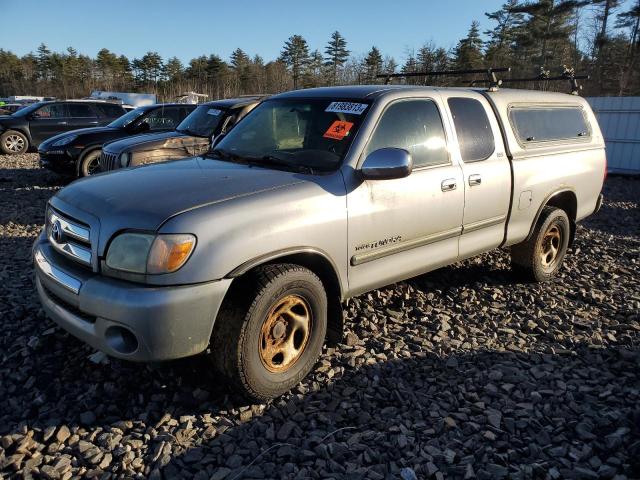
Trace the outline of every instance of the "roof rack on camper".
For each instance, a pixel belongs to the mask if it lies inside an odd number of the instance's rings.
[[[376,75],[376,78],[385,78],[385,84],[389,84],[392,78],[398,78],[420,77],[431,76],[458,76],[474,74],[483,74],[487,75],[487,79],[482,81],[490,83],[489,88],[492,89],[496,89],[500,86],[501,82],[496,76],[496,73],[511,72],[511,67],[491,67],[493,68],[481,69],[451,70],[419,72],[383,74]]]
[[[498,79],[495,73],[503,73],[512,71],[510,67],[491,67],[493,68],[481,69],[457,70],[434,71],[402,73],[382,74],[376,75],[376,78],[385,78],[385,84],[389,84],[392,78],[428,77],[435,76],[458,76],[474,74],[485,74],[488,78],[472,80],[469,84],[470,87],[480,83],[489,83],[488,89],[495,92],[503,83],[520,83],[544,81],[569,81],[570,89],[571,94],[578,95],[583,87],[577,81],[590,79],[589,75],[581,74],[577,75],[573,69],[565,67],[561,75],[555,76],[551,76],[549,70],[545,70],[541,68],[540,74],[536,77],[522,78],[514,78]]]

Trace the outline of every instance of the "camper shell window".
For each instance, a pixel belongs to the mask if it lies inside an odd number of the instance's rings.
[[[582,108],[578,106],[516,106],[510,108],[510,120],[513,128],[520,142],[524,145],[553,141],[584,140],[591,136],[591,131]]]

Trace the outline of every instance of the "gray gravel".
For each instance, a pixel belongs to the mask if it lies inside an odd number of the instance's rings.
[[[0,159],[0,476],[63,479],[82,477],[117,478],[297,478],[374,479],[457,478],[622,479],[640,476],[640,180],[611,176],[605,188],[607,199],[602,211],[579,227],[576,243],[557,282],[546,285],[520,284],[509,272],[507,251],[499,251],[352,299],[345,307],[348,331],[341,346],[326,351],[312,375],[290,393],[266,405],[247,405],[233,397],[207,369],[200,357],[151,367],[105,358],[55,326],[41,311],[33,293],[30,247],[43,219],[45,202],[64,182],[37,167],[35,154]]]

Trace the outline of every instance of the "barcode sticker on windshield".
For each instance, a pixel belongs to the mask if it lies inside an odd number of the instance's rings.
[[[210,108],[207,112],[208,115],[218,116],[222,111],[218,109],[212,108]]]
[[[331,102],[324,112],[339,113],[344,113],[348,114],[361,115],[365,111],[368,106],[367,104],[347,102]]]

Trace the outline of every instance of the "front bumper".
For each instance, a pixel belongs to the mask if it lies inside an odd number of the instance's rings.
[[[207,348],[216,316],[231,281],[227,279],[199,284],[178,286],[150,287],[99,275],[82,268],[68,265],[60,259],[60,255],[41,236],[33,246],[33,255],[36,276],[35,281],[38,294],[44,310],[57,324],[81,340],[111,356],[133,361],[160,361],[190,356],[200,353]]]
[[[73,150],[69,150],[64,147],[60,147],[58,148],[53,148],[49,150],[40,149],[38,150],[39,158],[39,163],[42,168],[46,168],[55,172],[64,173],[73,172],[76,164],[77,154]]]

